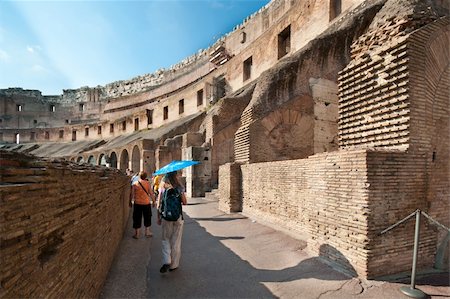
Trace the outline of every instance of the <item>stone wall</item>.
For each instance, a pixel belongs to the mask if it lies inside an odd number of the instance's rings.
[[[93,298],[98,296],[111,264],[126,225],[129,210],[128,205],[129,179],[116,170],[85,165],[78,165],[63,161],[37,160],[33,157],[2,151],[0,155],[1,194],[0,219],[1,250],[0,265],[1,297],[10,298],[39,298],[43,297],[74,298]]]
[[[240,164],[234,163],[227,163],[220,166],[219,171],[220,182],[219,189],[219,209],[228,213],[237,212],[242,212],[241,187],[242,189],[241,178],[242,178]]]

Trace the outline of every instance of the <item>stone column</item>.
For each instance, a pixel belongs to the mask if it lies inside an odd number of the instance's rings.
[[[182,155],[183,159],[188,160],[195,160],[201,163],[187,168],[183,170],[183,176],[186,177],[186,193],[188,197],[205,197],[205,191],[210,191],[211,156],[211,152],[208,147],[204,147],[192,146],[182,150]]]

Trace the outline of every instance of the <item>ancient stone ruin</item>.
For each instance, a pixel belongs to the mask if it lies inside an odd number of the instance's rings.
[[[7,265],[0,278],[4,294],[11,296],[38,296],[39,292],[21,284],[23,275],[36,277],[36,285],[40,285],[40,274],[53,275],[63,253],[77,259],[80,252],[71,251],[72,238],[88,226],[96,209],[109,209],[108,204],[123,205],[123,197],[100,188],[94,193],[102,200],[101,207],[86,195],[93,187],[76,189],[90,178],[102,186],[105,179],[123,184],[119,169],[145,170],[150,173],[174,159],[195,159],[202,163],[183,172],[189,197],[201,197],[213,189],[218,189],[221,210],[237,212],[281,226],[307,238],[309,251],[351,275],[372,278],[409,271],[411,267],[414,223],[409,221],[388,234],[380,235],[382,230],[419,209],[446,227],[450,227],[450,146],[449,47],[450,31],[448,2],[438,0],[330,0],[312,1],[273,0],[210,47],[166,70],[100,86],[66,90],[61,95],[47,96],[38,91],[13,88],[0,90],[0,129],[2,213],[2,266]],[[449,266],[449,241],[447,234],[426,221],[422,221],[419,269]],[[126,207],[105,214],[113,243],[92,244],[88,235],[82,248],[94,251],[116,246]],[[41,206],[50,206],[49,197],[61,199],[59,208],[47,212],[26,208],[31,198]],[[114,252],[109,252],[103,260],[91,256],[102,268],[90,273],[92,279],[101,279]],[[62,296],[96,296],[100,288],[94,282],[87,293],[79,294],[70,288]],[[72,282],[64,273],[59,273],[64,284],[88,283],[84,277]],[[63,175],[76,177],[76,186],[68,185],[59,178]],[[27,267],[19,271],[29,256],[39,268]],[[68,195],[59,194],[57,185],[70,191]],[[26,154],[31,154],[48,160],[35,160]],[[67,221],[78,224],[77,228],[70,228]],[[65,196],[81,198],[69,202]]]

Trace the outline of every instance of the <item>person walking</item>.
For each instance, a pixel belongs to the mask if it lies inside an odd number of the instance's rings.
[[[172,172],[165,175],[162,181],[158,198],[158,225],[162,225],[162,252],[163,264],[159,271],[163,273],[176,270],[179,266],[181,255],[181,244],[184,222],[182,211],[182,206],[187,204],[184,188],[178,180],[176,172]]]
[[[135,231],[133,237],[133,238],[138,239],[140,234],[139,234],[142,222],[142,218],[144,218],[145,234],[148,238],[152,236],[151,227],[152,206],[155,207],[155,198],[151,188],[151,184],[147,179],[147,174],[144,170],[139,173],[139,178],[132,184],[131,195],[132,202],[134,203],[133,212],[133,227]]]

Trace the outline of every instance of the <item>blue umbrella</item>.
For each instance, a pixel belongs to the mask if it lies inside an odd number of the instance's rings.
[[[175,160],[153,173],[153,175],[160,175],[172,172],[177,171],[190,166],[195,165],[200,163],[198,161],[184,160]]]

